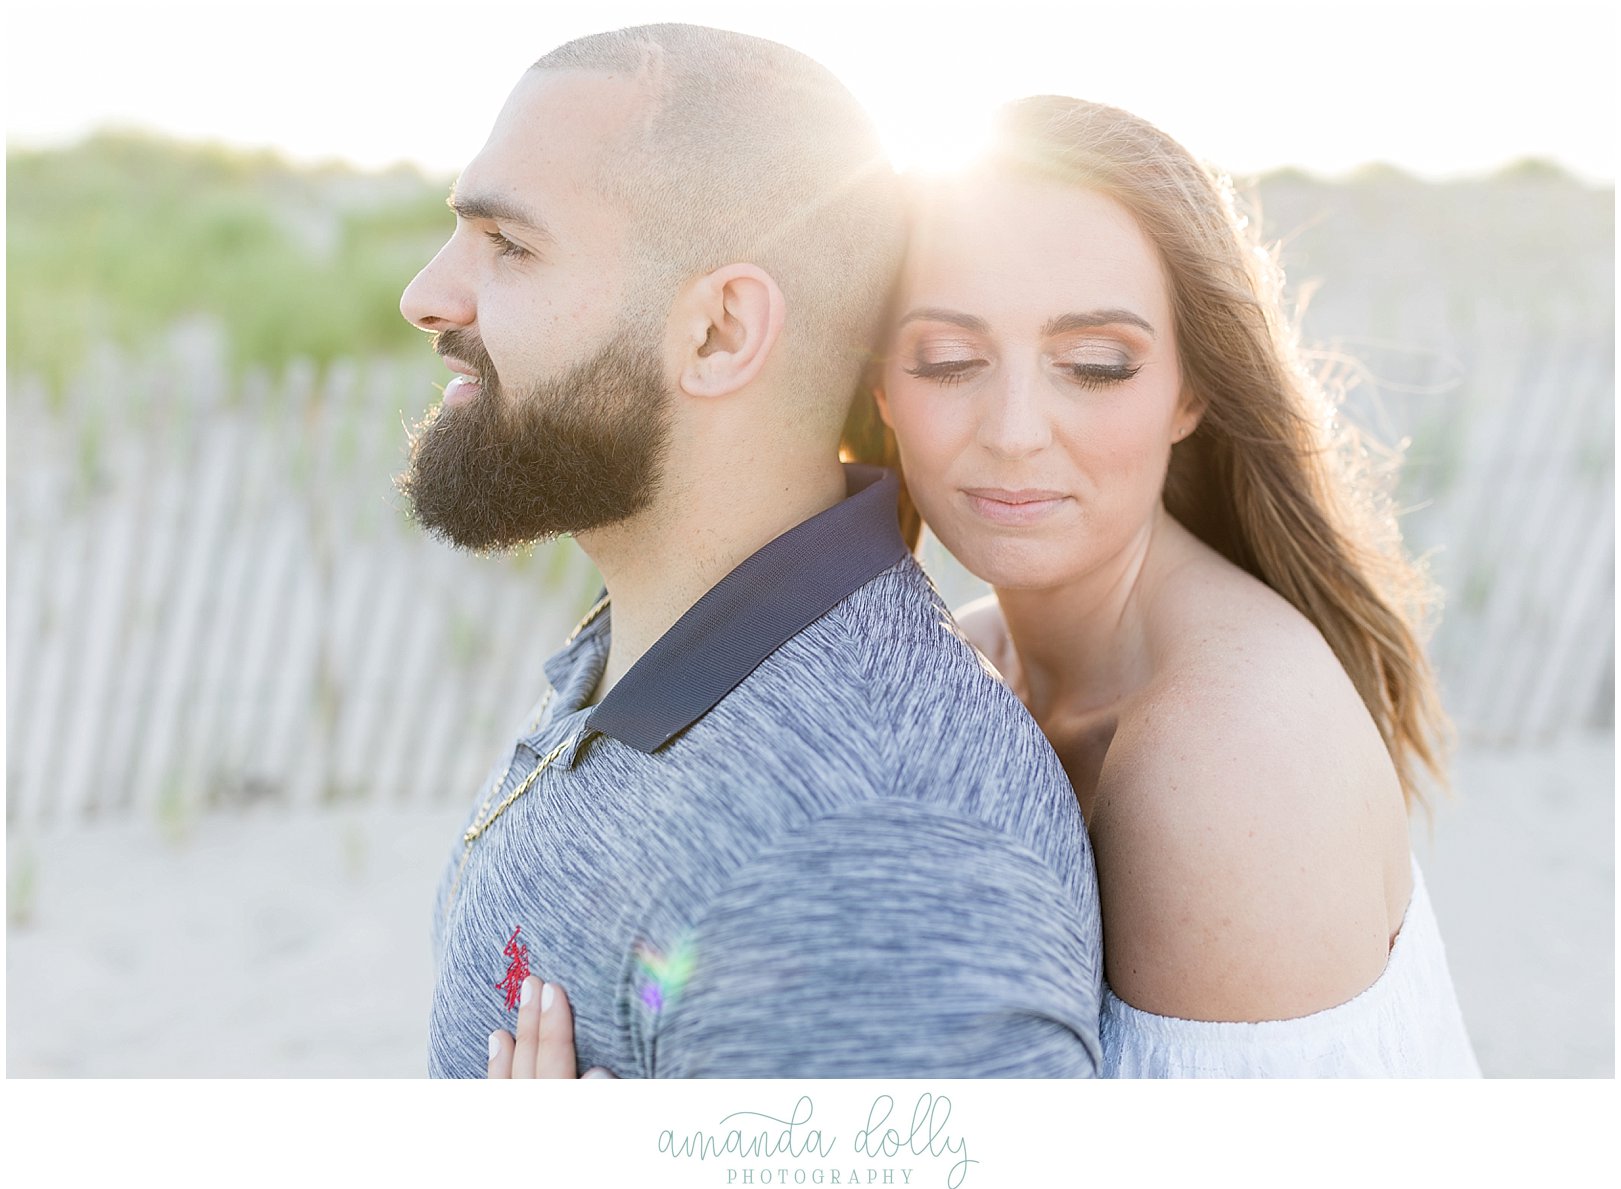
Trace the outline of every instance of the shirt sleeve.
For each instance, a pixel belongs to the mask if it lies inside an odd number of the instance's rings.
[[[1102,954],[1095,894],[1077,894],[1029,848],[989,826],[911,802],[874,801],[819,817],[751,859],[732,875],[696,921],[667,982],[641,998],[658,1009],[648,1032],[647,1067],[654,1077],[1088,1077],[1097,1075]]]

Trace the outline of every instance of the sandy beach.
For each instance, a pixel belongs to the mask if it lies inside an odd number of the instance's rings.
[[[205,815],[180,832],[138,819],[95,823],[8,838],[8,1075],[12,1077],[420,1077],[425,1071],[425,1028],[433,974],[427,926],[435,883],[464,811],[455,803],[429,809],[256,810]],[[1465,752],[1455,765],[1459,798],[1438,813],[1433,846],[1420,819],[1413,838],[1439,917],[1464,1012],[1484,1071],[1490,1077],[1612,1077],[1614,1072],[1614,735],[1604,732],[1534,749]],[[90,1001],[97,1003],[94,1034],[86,1027]]]

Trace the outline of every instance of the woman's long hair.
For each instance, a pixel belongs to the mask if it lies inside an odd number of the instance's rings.
[[[1283,310],[1281,271],[1237,210],[1231,188],[1200,165],[1182,146],[1145,121],[1118,109],[1065,97],[1040,96],[1003,107],[987,169],[1016,176],[1054,180],[1110,196],[1129,210],[1159,250],[1169,278],[1174,327],[1186,388],[1203,410],[1197,429],[1173,447],[1164,492],[1166,510],[1204,542],[1278,592],[1315,625],[1333,650],[1371,714],[1393,761],[1408,807],[1430,808],[1419,777],[1421,765],[1444,786],[1444,760],[1451,733],[1419,635],[1434,589],[1403,552],[1390,500],[1354,430],[1339,421],[1334,401],[1301,363],[1292,323]],[[846,428],[845,455],[898,468],[898,455],[867,394],[862,394]],[[902,522],[915,546],[919,520],[909,498],[902,498]]]

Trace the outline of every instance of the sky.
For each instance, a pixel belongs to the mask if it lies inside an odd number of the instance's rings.
[[[277,149],[299,160],[344,159],[368,168],[408,160],[447,177],[476,152],[513,81],[543,51],[581,33],[662,19],[730,27],[787,42],[824,62],[864,100],[900,165],[948,165],[997,101],[1033,93],[1065,93],[1122,106],[1158,124],[1206,160],[1239,176],[1287,165],[1333,176],[1378,159],[1433,179],[1484,173],[1526,156],[1552,158],[1588,180],[1614,184],[1616,21],[1610,4],[1357,3],[1018,3],[729,3],[698,0],[428,4],[331,0],[321,3],[33,4],[6,8],[7,135],[11,146],[59,143],[106,124],[135,125],[186,138]]]

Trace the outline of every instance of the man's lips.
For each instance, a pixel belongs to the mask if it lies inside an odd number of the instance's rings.
[[[972,510],[982,517],[995,523],[1009,525],[1021,525],[1034,523],[1053,513],[1069,499],[1065,493],[1046,489],[984,489],[962,489]]]
[[[476,372],[472,367],[456,359],[446,356],[443,360],[449,369],[457,374],[445,387],[443,391],[444,403],[448,406],[453,406],[471,401],[481,390],[481,385]]]

